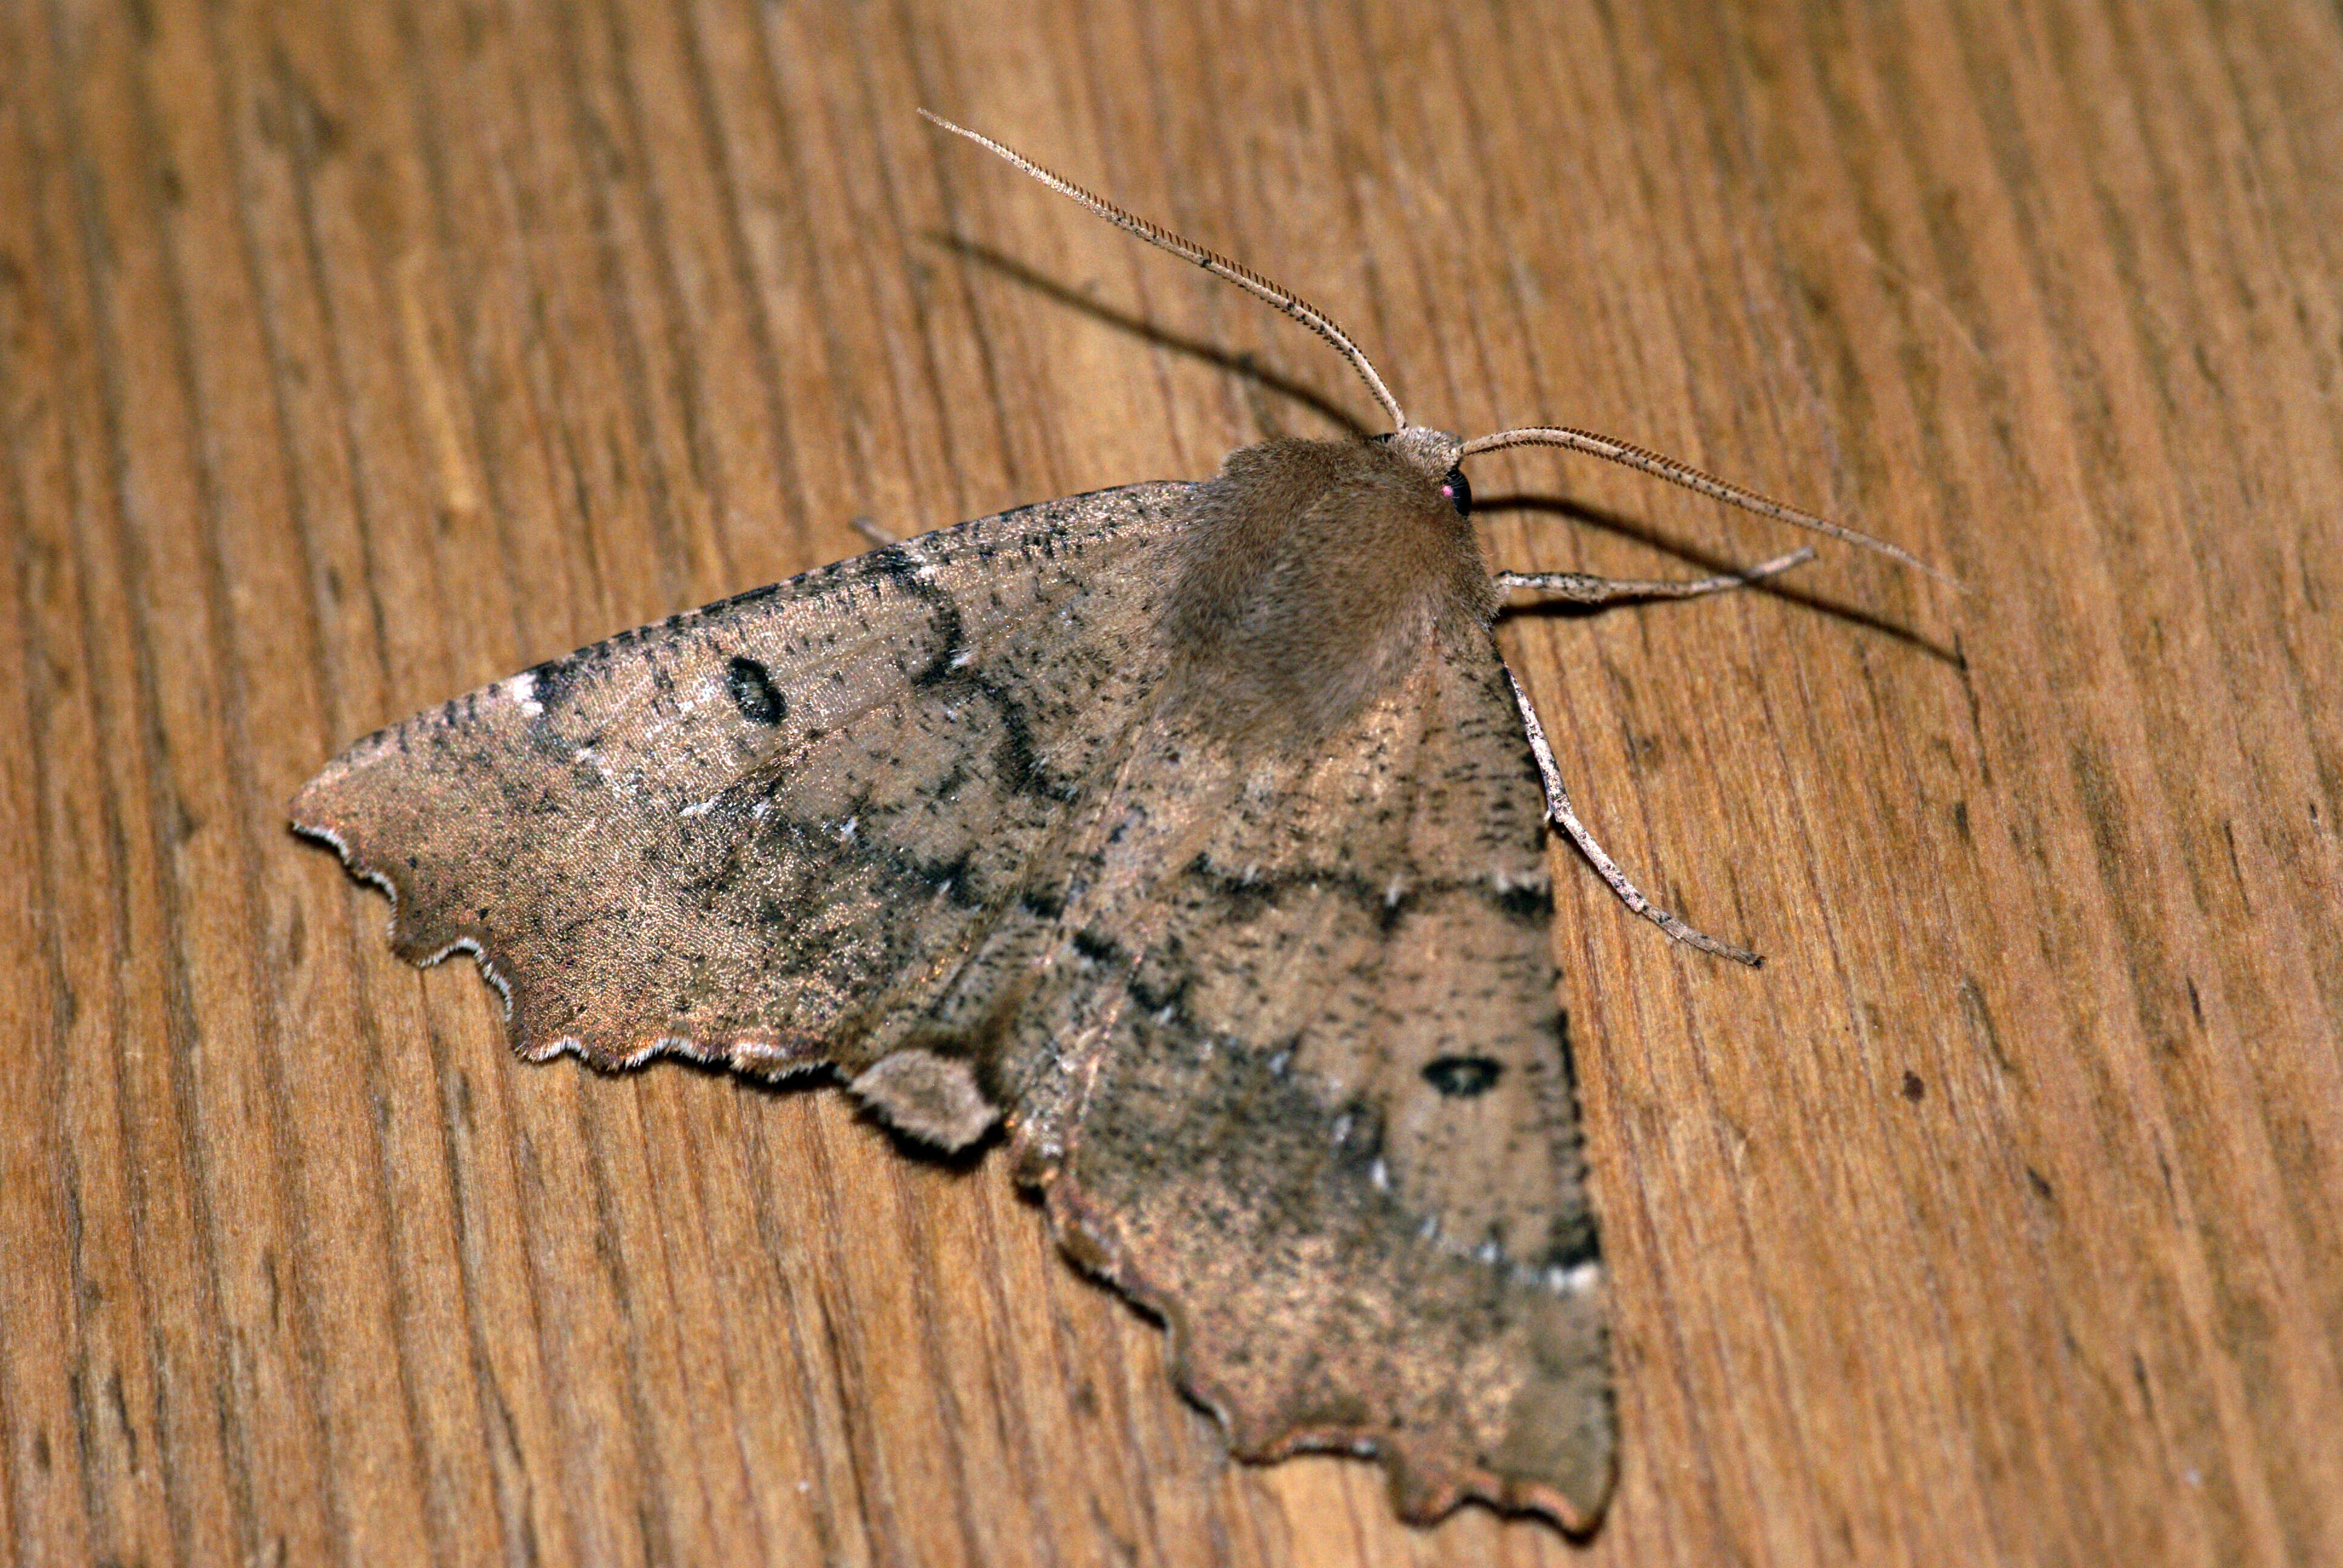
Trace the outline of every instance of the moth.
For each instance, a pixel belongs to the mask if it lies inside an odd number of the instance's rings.
[[[1491,627],[1512,589],[1590,603],[1710,594],[1798,564],[1805,549],[1730,577],[1666,583],[1491,571],[1474,538],[1464,459],[1529,442],[1584,451],[1909,562],[1906,553],[1616,440],[1545,426],[1467,439],[1410,423],[1365,355],[1326,315],[1258,275],[1098,198],[986,137],[937,119],[1101,216],[1246,290],[1318,332],[1354,366],[1393,427],[1372,441],[1267,440],[1234,452],[1211,479],[1125,485],[965,522],[626,633],[450,701],[350,746],[297,795],[292,822],[393,897],[392,946],[418,964],[468,951],[503,996],[516,1050],[618,1070],[670,1052],[774,1080],[826,1069],[900,1133],[947,1152],[997,1136],[1070,1257],[1161,1317],[1178,1386],[1218,1416],[1242,1457],[1331,1448],[1380,1458],[1402,1516],[1429,1522],[1469,1496],[1589,1531],[1611,1491],[1615,1456],[1602,1266],[1551,942],[1547,824],[1559,824],[1627,905],[1697,949],[1755,963],[1650,904],[1579,823],[1531,706],[1500,658]]]

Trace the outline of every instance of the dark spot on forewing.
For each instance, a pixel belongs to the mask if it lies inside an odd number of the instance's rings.
[[[731,658],[724,678],[728,693],[743,718],[752,723],[768,726],[779,724],[787,713],[786,697],[774,686],[767,668],[758,661],[741,655]]]
[[[1453,1098],[1472,1098],[1490,1091],[1503,1073],[1502,1063],[1483,1056],[1443,1055],[1424,1065],[1421,1075],[1440,1094]]]

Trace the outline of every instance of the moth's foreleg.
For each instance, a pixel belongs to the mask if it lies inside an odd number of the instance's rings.
[[[1628,910],[1653,921],[1674,940],[1704,951],[1755,968],[1763,963],[1760,955],[1707,936],[1656,906],[1632,883],[1576,817],[1545,734],[1518,678],[1507,668],[1505,673],[1544,784],[1549,819],[1569,836]]]

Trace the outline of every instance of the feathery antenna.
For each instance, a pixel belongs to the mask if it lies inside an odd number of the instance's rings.
[[[1463,443],[1463,454],[1469,457],[1516,446],[1539,445],[1560,447],[1629,467],[1741,508],[1875,551],[1965,592],[1966,588],[1955,578],[1896,546],[1719,479],[1688,465],[1628,443],[1590,432],[1566,427],[1534,427],[1475,437]]]
[[[1409,427],[1403,411],[1363,352],[1329,317],[1294,294],[1242,266],[1132,214],[1065,179],[992,139],[920,108],[918,112],[931,124],[988,149],[1048,187],[1082,206],[1096,216],[1237,286],[1303,324],[1332,344],[1358,372],[1397,429]]]

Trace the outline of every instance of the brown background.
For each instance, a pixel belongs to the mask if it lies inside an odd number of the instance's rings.
[[[739,0],[293,5],[272,0],[26,0],[0,8],[0,1538],[23,1563],[2303,1563],[2343,1561],[2343,22],[2313,5],[970,5],[830,9]],[[850,552],[856,514],[911,532],[1051,494],[1209,470],[1232,444],[1373,407],[1314,338],[924,127],[920,103],[959,116],[1303,289],[1355,330],[1419,417],[1469,433],[1546,417],[1644,441],[1874,528],[1978,585],[1969,598],[1835,548],[1780,594],[1514,623],[1505,634],[1587,814],[1623,860],[1701,923],[1774,955],[1754,976],[1673,949],[1564,859],[1560,951],[1614,1285],[1624,1463],[1616,1505],[1590,1548],[1473,1508],[1429,1533],[1393,1524],[1372,1466],[1330,1457],[1242,1467],[1164,1382],[1158,1332],[1060,1262],[995,1159],[964,1173],[903,1159],[832,1091],[773,1093],[671,1066],[616,1079],[508,1059],[489,992],[461,965],[418,977],[387,955],[382,902],[284,831],[281,803],[350,737],[591,638]],[[1483,460],[1491,547],[1510,566],[1640,572],[1770,553],[1784,531],[1582,460]]]

